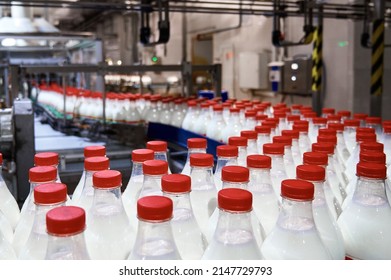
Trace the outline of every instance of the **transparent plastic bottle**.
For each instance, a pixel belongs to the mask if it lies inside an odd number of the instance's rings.
[[[238,108],[230,108],[230,115],[229,122],[227,122],[227,126],[223,129],[222,134],[222,140],[224,143],[228,143],[228,138],[232,136],[240,136],[240,132],[242,129],[242,125],[240,119],[239,112],[240,114],[240,109]]]
[[[219,145],[221,146],[217,146],[216,150],[217,160],[214,176],[214,183],[216,187],[217,191],[218,190],[222,189],[221,172],[222,168],[225,166],[234,165],[238,165],[237,159],[238,157],[238,148],[237,146],[225,145]]]
[[[20,218],[17,226],[14,233],[14,237],[12,241],[12,245],[14,249],[17,256],[19,256],[21,250],[28,238],[32,228],[34,219],[35,211],[35,207],[33,195],[33,191],[38,185],[46,183],[53,183],[56,181],[57,171],[55,167],[51,166],[37,166],[29,169],[29,174],[30,188],[30,192],[23,205]]]
[[[59,183],[49,183],[45,184],[39,185],[34,189],[35,212],[33,225],[26,242],[23,246],[19,255],[19,259],[26,260],[44,260],[46,255],[48,236],[46,229],[46,215],[48,211],[56,207],[65,206],[67,199],[67,188],[65,184]]]
[[[205,252],[202,258],[204,260],[228,260],[263,259],[256,241],[256,233],[252,226],[251,217],[253,200],[252,202],[252,194],[246,190],[234,188],[226,188],[218,192],[218,221],[212,239]]]
[[[159,122],[163,124],[167,124],[168,126],[171,122],[171,119],[172,113],[170,110],[169,105],[170,99],[168,98],[164,98],[162,101],[162,109]]]
[[[215,140],[219,142],[222,142],[222,132],[226,126],[226,122],[224,120],[223,113],[223,109],[222,105],[218,104],[213,106],[213,116],[210,122],[207,126],[206,132],[206,136],[211,139]]]
[[[348,119],[344,121],[344,129],[343,134],[346,145],[347,150],[348,148],[349,154],[353,154],[353,150],[356,144],[356,130],[359,126],[360,128],[360,120],[356,119]]]
[[[385,188],[386,166],[382,164],[360,162],[357,166],[357,173],[358,179],[352,200],[348,204],[346,208],[338,219],[338,224],[340,227],[344,238],[347,258],[354,259],[391,259],[391,208],[387,198]]]
[[[122,177],[120,172],[115,170],[96,171],[93,175],[93,185],[94,189],[93,202],[87,214],[87,228],[85,233],[87,246],[91,259],[120,260],[126,259],[129,255],[135,239],[135,230],[131,225],[124,208],[121,197],[121,193]]]
[[[281,133],[281,131],[287,129],[288,127],[286,116],[286,111],[284,110],[279,110],[274,112],[274,117],[279,119],[279,125],[278,129]]]
[[[206,136],[207,129],[207,125],[211,122],[211,120],[209,112],[209,104],[205,102],[201,104],[201,110],[199,115],[195,123],[194,124],[193,129],[192,131],[197,134],[204,136]]]
[[[258,154],[258,150],[257,143],[258,133],[254,130],[243,130],[245,131],[241,131],[241,135],[239,136],[246,138],[247,140],[247,155],[251,155]]]
[[[198,117],[197,106],[197,102],[193,100],[187,102],[188,108],[188,110],[186,114],[182,124],[182,128],[189,131],[193,131],[194,125]]]
[[[263,227],[266,236],[270,233],[277,220],[279,212],[279,202],[272,185],[270,172],[271,166],[271,159],[269,156],[261,155],[251,155],[247,157],[247,166],[250,172],[250,179],[248,185],[248,190],[253,194],[253,209]]]
[[[391,125],[389,126],[384,126],[383,131],[383,137],[382,142],[384,145],[384,151],[387,156],[387,165],[388,167],[391,166]],[[388,173],[389,177],[391,177],[390,169],[389,168]]]
[[[292,139],[291,151],[294,164],[295,168],[299,165],[301,164],[302,158],[300,152],[299,145],[298,141],[300,132],[297,130],[282,130],[281,133],[282,136],[289,137]]]
[[[269,143],[271,143],[271,129],[269,126],[265,126],[263,125],[261,126],[256,126],[255,129],[258,135],[257,138],[257,144],[258,154],[262,154],[263,152],[263,145]]]
[[[88,146],[84,148],[84,157],[85,159],[91,157],[102,156],[106,156],[106,148],[107,147],[98,145],[99,146]],[[77,201],[79,198],[83,189],[83,187],[85,182],[86,172],[87,173],[84,169],[81,177],[74,191],[72,196],[72,200]]]
[[[327,177],[327,173],[326,171],[325,183],[324,181],[323,188],[327,204],[331,213],[331,214],[336,222],[338,218],[341,213],[342,213],[342,209],[341,205],[335,196],[330,186],[330,183]],[[328,157],[327,153],[321,152],[308,152],[303,154],[303,164],[313,165],[317,165],[322,167],[326,169],[327,170],[328,161]]]
[[[292,150],[292,138],[287,136],[274,136],[273,139],[273,143],[277,143],[285,145],[284,146],[284,160],[285,168],[288,178],[294,178],[295,176],[295,164],[293,159]]]
[[[367,117],[365,120],[365,125],[366,127],[375,129],[375,133],[376,133],[378,139],[382,139],[383,132],[382,127],[382,121],[381,117]]]
[[[376,142],[376,134],[373,132],[358,132],[359,130],[364,128],[359,128],[357,129],[356,138],[356,145],[351,155],[347,161],[346,163],[347,167],[345,171],[344,170],[344,174],[349,181],[353,179],[355,176],[355,170],[354,166],[359,162],[360,147],[361,143],[368,142]],[[367,129],[371,129],[373,128],[369,128]]]
[[[210,154],[192,154],[190,157],[191,174],[190,172],[192,186],[191,187],[192,190],[190,194],[191,203],[193,208],[194,214],[198,224],[203,234],[206,236],[208,232],[208,222],[210,217],[214,211],[216,207],[216,202],[217,190],[214,184],[214,180],[212,170],[213,170],[214,160],[213,156]]]
[[[277,197],[280,199],[281,195],[281,182],[286,179],[288,179],[284,162],[284,146],[283,144],[275,143],[271,143],[267,144],[264,144],[263,149],[263,154],[271,157],[272,161],[271,174],[271,178],[273,186],[275,192]]]
[[[16,227],[20,218],[20,210],[15,198],[11,193],[2,176],[2,171],[3,157],[1,152],[0,154],[0,212],[2,212],[10,225],[13,231]]]
[[[14,231],[9,221],[3,213],[1,209],[0,212],[0,232],[7,242],[12,243],[13,239]]]
[[[138,110],[136,105],[136,101],[137,97],[130,95],[128,95],[127,98],[129,102],[127,109],[126,108],[125,122],[129,124],[135,124],[139,123],[142,119],[141,115]]]
[[[142,165],[143,170],[144,178],[141,190],[139,195],[137,199],[147,196],[154,195],[162,195],[161,188],[161,180],[162,176],[167,174],[168,170],[168,165],[166,161],[160,160],[148,160],[143,162],[143,167]]]
[[[137,149],[132,151],[132,169],[131,176],[125,190],[122,195],[122,199],[125,210],[130,220],[131,224],[135,228],[137,224],[137,220],[136,216],[137,210],[137,200],[139,197],[144,179],[143,166],[143,162],[154,159],[154,154],[153,150],[147,149]]]
[[[308,135],[308,130],[309,128],[308,121],[306,125],[305,121],[295,121],[292,128],[294,129],[292,130],[298,130],[299,132],[299,139],[298,139],[300,154],[301,159],[303,155],[306,152],[310,151],[311,147],[311,143],[309,138]]]
[[[90,259],[85,240],[84,233],[86,226],[86,218],[84,209],[76,206],[62,206],[50,210],[46,215],[46,224],[48,236],[48,242],[45,260],[88,260]]]
[[[315,223],[313,214],[312,203],[314,196],[314,185],[306,181],[295,179],[282,180],[281,186],[282,204],[278,220],[275,226],[271,232],[266,238],[262,246],[261,251],[264,258],[268,260],[322,260],[331,260],[331,255],[323,243]]]
[[[371,150],[367,151],[368,150],[364,150],[360,152],[360,157],[359,162],[374,163],[386,165],[386,155],[381,151],[375,151]],[[352,199],[357,183],[358,179],[356,175],[355,178],[350,181],[346,189],[347,195],[347,196],[342,205],[342,209],[346,209],[346,207],[348,204]],[[390,182],[388,177],[386,180],[386,191],[387,197],[390,203],[391,196],[389,195],[390,193]],[[382,145],[381,143],[377,143],[375,142],[371,144],[378,144]]]
[[[324,167],[316,165],[299,165],[296,170],[297,174],[297,179],[305,180],[314,184],[315,191],[312,209],[315,223],[324,244],[327,248],[334,260],[344,260],[345,256],[344,241],[339,227],[336,220],[333,217],[327,203],[324,190],[324,185],[326,172]]]
[[[256,111],[252,110],[249,110],[245,111],[245,123],[243,129],[246,130],[253,130],[257,124],[256,117]]]
[[[246,137],[234,136],[228,138],[228,145],[235,146],[239,147],[238,148],[238,155],[237,164],[244,167],[246,166],[247,150],[248,141]]]
[[[183,99],[176,99],[174,102],[173,114],[171,120],[171,125],[176,127],[181,128],[182,126],[183,121],[185,117],[185,114],[182,108]]]
[[[17,257],[11,244],[3,234],[1,230],[0,231],[0,260],[16,260],[17,258]]]
[[[317,142],[316,139],[319,133],[319,129],[326,128],[327,124],[327,120],[328,119],[319,117],[320,118],[313,118],[312,121],[313,124],[312,129],[309,133],[309,137],[311,144]]]
[[[222,189],[233,188],[245,189],[246,191],[248,188],[249,176],[249,172],[248,168],[240,166],[226,166],[222,168],[222,183],[223,181]],[[262,225],[255,212],[251,212],[251,221],[258,246],[260,247],[266,235]],[[216,227],[218,223],[219,211],[217,207],[213,213],[210,217],[208,222],[209,226],[208,231],[206,237],[209,242],[212,240]]]
[[[93,184],[92,179],[93,181],[93,174],[96,172],[105,170],[109,169],[109,158],[102,156],[96,157],[90,157],[85,159],[84,164],[84,169],[86,172],[85,181],[79,199],[72,200],[72,205],[78,206],[83,208],[87,212],[88,212],[93,202],[94,191]]]
[[[168,163],[169,163],[167,155],[168,145],[166,141],[163,141],[158,140],[154,141],[148,141],[146,147],[148,149],[150,149],[154,151],[154,158],[157,160],[162,160],[167,162]],[[169,166],[168,168],[168,172],[171,173]]]
[[[158,96],[152,96],[150,100],[151,104],[145,117],[146,122],[160,122],[160,112],[158,107],[158,103],[160,99],[160,97]]]
[[[59,157],[58,153],[50,152],[41,152],[43,153],[39,153],[35,154],[34,159],[34,165],[37,166],[51,166],[55,167],[57,171],[57,175],[56,182],[57,182],[61,183],[61,179],[60,179],[58,167],[59,163]]]
[[[171,224],[171,220],[173,216],[173,203],[171,199],[163,196],[147,196],[139,199],[137,203],[137,215],[139,220],[136,238],[132,251],[128,258],[130,260],[180,260],[181,257],[176,245]]]
[[[344,126],[343,124],[339,123],[328,123],[328,128],[336,130],[337,142],[337,154],[340,161],[343,165],[342,166],[345,171],[346,168],[346,162],[350,156],[350,154],[346,146],[345,140],[343,136]]]
[[[173,201],[173,217],[171,221],[171,224],[176,245],[183,260],[196,260],[201,258],[207,246],[207,242],[199,227],[194,215],[190,199],[191,183],[191,179],[189,176],[180,174],[170,174],[162,177],[162,187],[163,195],[169,198]]]
[[[280,134],[278,130],[278,123],[275,121],[280,121],[277,119],[278,120],[267,118],[269,119],[265,119],[267,120],[262,121],[261,126],[265,126],[270,127],[271,130],[270,135],[271,138],[275,136],[280,135]]]
[[[185,175],[190,175],[190,156],[191,154],[200,153],[206,153],[207,145],[207,140],[204,138],[191,138],[187,139],[187,144],[188,152],[186,162],[184,167],[181,173]]]

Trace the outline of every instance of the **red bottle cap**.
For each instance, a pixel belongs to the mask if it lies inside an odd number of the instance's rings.
[[[214,113],[215,112],[219,112],[223,111],[223,106],[218,104],[219,105],[214,105],[213,108]]]
[[[386,156],[383,152],[371,151],[360,151],[359,160],[361,162],[368,162],[377,163],[385,165],[386,163]]]
[[[267,115],[259,114],[261,115],[256,115],[255,119],[258,121],[266,120],[268,117]]]
[[[318,135],[323,136],[329,136],[336,137],[337,131],[336,129],[328,128],[321,128],[320,130],[319,128]]]
[[[321,166],[317,165],[298,165],[296,169],[297,179],[305,180],[310,181],[324,181],[325,179],[325,168]]]
[[[147,160],[153,160],[154,158],[154,151],[150,149],[137,149],[132,151],[132,161],[135,162],[141,163]]]
[[[160,160],[148,160],[143,162],[143,173],[146,175],[163,175],[167,173],[168,171],[168,164],[166,161]]]
[[[105,146],[88,146],[84,148],[84,156],[85,158],[99,156],[105,156],[106,154],[106,150]]]
[[[375,133],[375,129],[374,128],[366,127],[358,127],[356,130],[357,133]]]
[[[263,154],[280,155],[284,155],[284,145],[279,143],[267,143],[263,145]]]
[[[336,129],[335,130],[340,132],[344,130],[344,125],[340,123],[329,123],[328,126],[328,128],[332,129]]]
[[[218,192],[218,205],[219,209],[235,212],[246,212],[251,211],[252,207],[252,196],[251,192],[242,189],[234,188],[226,188],[228,189],[223,189]]]
[[[293,124],[300,125],[304,125],[308,127],[309,126],[309,122],[306,120],[296,120],[298,121],[294,121]]]
[[[187,139],[187,145],[188,149],[206,149],[207,147],[207,140],[204,138],[191,138]]]
[[[297,130],[282,130],[281,133],[282,136],[292,137],[290,138],[294,139],[298,139],[299,137],[299,131]]]
[[[326,153],[322,152],[305,152],[303,155],[303,162],[304,164],[315,165],[319,165],[324,166],[328,164],[328,156]]]
[[[300,120],[300,115],[289,115],[288,117],[287,115],[287,120],[288,122],[292,122],[295,121]]]
[[[52,166],[36,166],[29,169],[29,181],[32,183],[39,183],[55,181],[57,177],[57,168]]]
[[[273,139],[273,143],[277,143],[282,144],[285,146],[292,146],[292,138],[287,136],[274,136]]]
[[[356,141],[359,142],[376,142],[376,134],[374,133],[356,133]]]
[[[316,112],[304,112],[302,115],[307,119],[316,118],[317,116]]]
[[[341,116],[339,115],[328,115],[327,117],[327,121],[332,122],[340,122],[341,120]]]
[[[58,165],[59,159],[59,157],[58,153],[50,152],[41,152],[43,153],[39,153],[35,154],[34,158],[34,162],[35,166],[51,166]]]
[[[367,117],[365,120],[366,124],[381,124],[382,122],[382,121],[381,117]]]
[[[293,110],[298,110],[304,106],[300,104],[292,104],[291,107]]]
[[[85,211],[83,208],[74,206],[62,206],[54,208],[48,211],[46,215],[46,220],[47,232],[52,235],[63,236],[75,235],[84,231],[86,226],[86,220]]]
[[[322,117],[317,117],[312,119],[313,124],[325,124],[323,125],[327,124],[327,119]]]
[[[230,113],[239,113],[240,111],[240,109],[236,107],[237,108],[232,107],[234,108],[230,108]]]
[[[384,164],[374,163],[363,162],[359,162],[356,167],[357,176],[362,177],[364,177],[374,179],[385,179],[386,177],[386,167]]]
[[[150,149],[154,151],[155,152],[166,152],[167,150],[167,142],[163,141],[151,141],[147,142],[147,149]]]
[[[190,192],[191,188],[191,177],[186,175],[180,174],[168,174],[163,176],[161,181],[162,191],[172,193],[185,193]]]
[[[214,160],[213,155],[209,154],[196,153],[194,154],[190,154],[190,166],[203,167],[213,167],[214,163]]]
[[[335,109],[333,108],[323,108],[322,111],[323,114],[335,114]]]
[[[389,134],[387,133],[391,133],[391,125],[388,125],[383,127],[383,132]]]
[[[284,199],[285,198],[304,201],[313,200],[314,196],[314,187],[313,183],[307,181],[296,179],[286,179],[288,180],[283,180],[281,184],[281,195]]]
[[[171,219],[173,214],[173,203],[171,199],[163,196],[146,196],[138,199],[137,204],[137,211],[138,219],[148,221],[165,221]]]
[[[309,127],[307,126],[309,125],[301,124],[296,124],[294,123],[292,127],[294,131],[295,130],[296,130],[300,132],[308,132]]]
[[[225,166],[224,168],[223,166],[221,173],[221,177],[223,182],[233,182],[237,183],[248,182],[249,180],[249,169],[244,167],[238,166]]]
[[[263,126],[255,126],[255,131],[259,134],[270,134],[271,132],[271,127],[269,126],[265,126],[261,125]]]
[[[85,170],[90,171],[100,171],[109,169],[109,160],[107,157],[103,156],[99,156],[97,157],[91,157],[85,158],[84,165]]]
[[[382,123],[383,126],[391,126],[391,120],[384,120]]]
[[[360,125],[360,120],[358,119],[348,119],[344,120],[344,124],[345,128],[346,126],[351,127],[359,127]]]
[[[241,147],[247,147],[248,143],[248,141],[246,137],[243,137],[233,136],[228,138],[228,144],[231,145]]]
[[[275,111],[274,113],[274,117],[277,118],[286,118],[286,112],[284,111]]]
[[[367,114],[361,113],[355,113],[353,116],[354,119],[363,120],[365,120],[368,116]]]
[[[188,107],[196,107],[197,106],[197,102],[193,100],[191,100],[187,102]]]
[[[349,117],[347,118],[351,117],[351,112],[346,110],[340,110],[342,111],[338,111],[337,115],[344,117]]]
[[[317,138],[318,143],[331,143],[335,146],[337,143],[337,138],[336,136],[326,135],[319,135]]]
[[[251,110],[247,110],[245,113],[245,117],[248,118],[255,118],[256,116],[256,111]]]
[[[104,171],[99,171],[94,173],[93,176],[93,184],[94,188],[105,189],[109,189],[121,187],[122,183],[122,176],[120,172],[115,170],[102,170]]]
[[[326,143],[313,143],[312,146],[312,151],[315,152],[320,152],[325,153],[329,155],[334,154],[335,145],[334,144],[325,142]]]
[[[237,146],[227,145],[219,145],[221,146],[217,146],[216,151],[217,156],[220,157],[238,157],[238,148]]]
[[[384,150],[384,145],[382,143],[376,142],[363,142],[361,143],[360,144],[360,151],[372,151],[383,152]]]
[[[252,168],[265,168],[270,169],[271,167],[271,157],[263,155],[250,155],[248,156],[247,157],[247,167]]]
[[[63,202],[67,200],[67,187],[65,184],[59,183],[45,183],[47,184],[42,184],[35,187],[34,190],[34,202],[37,204],[45,205],[50,204],[55,204]]]
[[[244,137],[249,140],[252,139],[257,139],[257,132],[255,131],[249,130],[245,130],[247,131],[241,131],[241,137]]]

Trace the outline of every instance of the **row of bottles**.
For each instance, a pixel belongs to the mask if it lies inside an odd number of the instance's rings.
[[[267,117],[253,129],[241,130],[238,136],[228,136],[227,145],[217,146],[217,161],[215,166],[213,156],[206,153],[207,143],[205,138],[188,139],[188,158],[182,174],[170,174],[167,161],[167,143],[160,141],[149,141],[145,149],[133,150],[132,155],[133,164],[131,177],[125,191],[121,194],[121,175],[118,171],[110,170],[104,147],[85,148],[85,170],[80,183],[71,200],[66,195],[66,186],[60,183],[57,170],[58,155],[54,153],[37,153],[34,166],[30,171],[31,191],[14,226],[10,223],[11,234],[3,234],[3,244],[9,243],[17,258],[28,259],[30,251],[42,251],[30,258],[49,258],[45,246],[30,240],[34,234],[50,233],[49,224],[42,223],[53,208],[66,207],[64,211],[84,213],[86,229],[79,225],[77,234],[82,234],[87,253],[83,258],[102,259],[283,259],[342,259],[346,256],[353,259],[390,259],[391,212],[386,160],[389,156],[389,125],[385,122],[379,133],[370,119],[358,120],[340,116],[330,115],[318,119],[307,109],[291,118],[274,107],[272,117]],[[40,197],[39,191],[43,186],[54,191],[50,201]]]

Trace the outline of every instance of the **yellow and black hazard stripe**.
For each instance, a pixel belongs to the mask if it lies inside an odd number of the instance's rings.
[[[322,69],[323,65],[322,52],[323,27],[322,25],[321,25],[316,28],[314,36],[314,40],[312,56],[312,91],[316,92],[321,90],[322,80]]]
[[[383,19],[378,19],[373,22],[372,45],[372,57],[371,80],[371,95],[378,96],[382,95],[383,87],[384,60],[384,29],[385,27]]]

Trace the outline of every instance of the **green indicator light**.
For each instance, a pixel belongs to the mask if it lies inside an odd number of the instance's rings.
[[[345,47],[349,44],[348,43],[347,41],[340,41],[339,43],[338,41],[338,46],[341,47]]]
[[[151,62],[158,62],[158,58],[159,57],[153,56],[151,60],[153,61]]]

